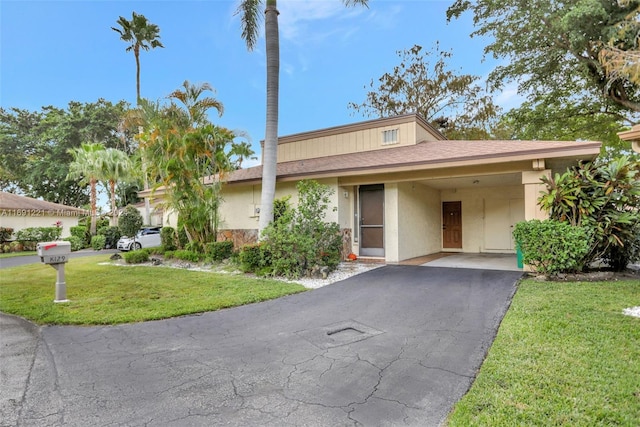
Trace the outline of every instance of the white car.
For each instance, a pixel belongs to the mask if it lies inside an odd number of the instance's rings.
[[[130,238],[125,236],[122,236],[117,243],[117,249],[122,251],[137,250],[143,248],[148,248],[161,246],[161,237],[160,233],[162,227],[146,227],[139,230],[134,238]]]

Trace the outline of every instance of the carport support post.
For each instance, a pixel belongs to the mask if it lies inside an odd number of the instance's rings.
[[[65,269],[65,263],[58,263],[54,264],[50,264],[53,268],[57,270],[57,276],[55,292],[55,298],[54,303],[61,303],[70,301],[66,297],[66,292]]]

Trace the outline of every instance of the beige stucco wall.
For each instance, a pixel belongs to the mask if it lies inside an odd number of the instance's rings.
[[[440,191],[417,183],[406,182],[397,184],[398,202],[398,210],[393,210],[397,215],[397,257],[399,261],[437,252],[441,249]]]
[[[70,228],[78,225],[80,217],[76,216],[72,212],[68,215],[49,215],[49,214],[37,212],[31,215],[12,215],[6,214],[0,216],[0,227],[11,228],[14,230],[13,238],[15,238],[15,232],[16,232],[22,229],[33,227],[50,227],[55,226],[56,221],[60,221],[62,225],[62,231],[61,238],[69,237],[71,235]]]
[[[223,189],[222,195],[223,199],[220,209],[220,214],[221,220],[220,229],[257,229],[259,216],[257,211],[260,207],[261,191],[261,185],[226,185]],[[338,222],[342,225],[338,210],[333,211],[333,207],[343,203],[338,197],[343,197],[337,183],[337,178],[329,179],[319,180],[320,184],[328,185],[334,193],[330,197],[331,201],[331,205],[326,214],[325,221],[330,222]],[[289,203],[293,206],[297,206],[298,200],[296,182],[281,182],[276,184],[276,199],[282,198],[286,196],[291,196]]]
[[[524,190],[523,186],[507,186],[503,187],[468,188],[456,189],[442,190],[442,201],[462,201],[462,216],[463,252],[475,253],[491,251],[485,247],[484,239],[485,233],[485,206],[495,200],[520,200],[524,198]],[[509,229],[511,224],[505,223],[504,228]]]
[[[541,180],[542,176],[551,177],[551,170],[536,171],[522,171],[522,182],[524,186],[525,212],[524,211],[525,220],[530,220],[537,219],[541,220],[548,219],[548,213],[541,209],[537,201],[540,195],[540,193],[546,190],[546,185]]]

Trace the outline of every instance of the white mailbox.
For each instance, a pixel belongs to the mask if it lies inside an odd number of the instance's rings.
[[[51,242],[41,242],[37,244],[37,254],[41,257],[41,261],[46,264],[54,264],[67,263],[69,259],[71,251],[71,243],[67,241],[53,241]]]

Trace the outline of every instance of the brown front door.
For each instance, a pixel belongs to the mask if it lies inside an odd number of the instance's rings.
[[[462,249],[462,232],[461,209],[461,204],[460,200],[455,202],[443,202],[442,208],[443,220],[442,219],[443,227],[443,249]]]
[[[384,248],[384,185],[368,185],[366,186],[360,186],[359,192],[360,202],[360,235],[361,239],[360,246],[360,255],[382,257],[385,255]]]

